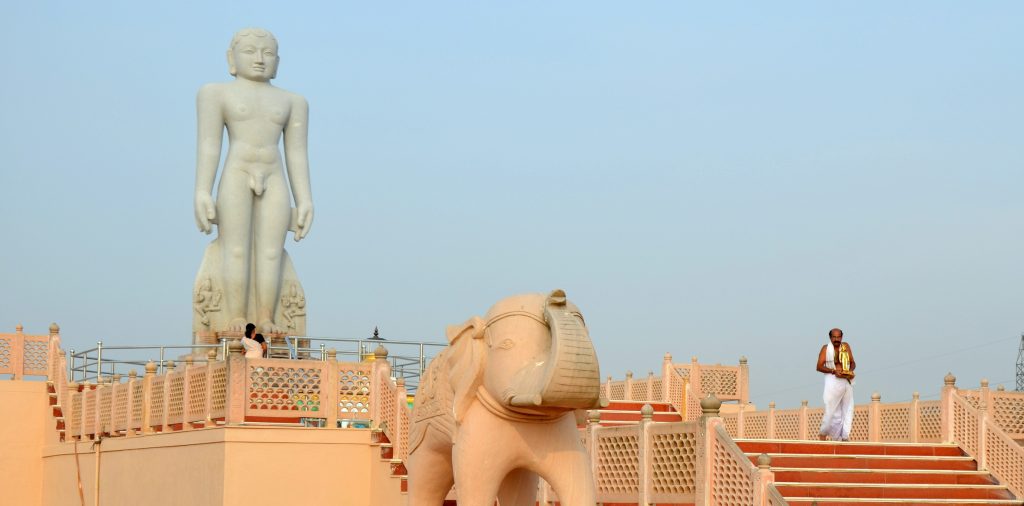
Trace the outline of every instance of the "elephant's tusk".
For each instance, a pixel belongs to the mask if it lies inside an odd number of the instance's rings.
[[[522,395],[512,394],[508,400],[508,405],[519,407],[531,407],[540,406],[542,402],[542,398],[540,394],[528,395]]]

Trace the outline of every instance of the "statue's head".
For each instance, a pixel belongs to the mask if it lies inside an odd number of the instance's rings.
[[[279,62],[278,45],[275,37],[269,31],[259,28],[243,28],[234,35],[227,53],[230,75],[254,81],[268,81],[276,77]]]

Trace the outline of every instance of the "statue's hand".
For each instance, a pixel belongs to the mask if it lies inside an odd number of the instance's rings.
[[[313,208],[311,204],[298,204],[296,209],[297,215],[297,229],[294,235],[294,240],[297,242],[305,237],[311,227],[313,220]]]
[[[197,192],[195,196],[195,217],[198,228],[207,235],[211,232],[211,223],[216,219],[216,210],[212,196],[208,193],[202,192]]]

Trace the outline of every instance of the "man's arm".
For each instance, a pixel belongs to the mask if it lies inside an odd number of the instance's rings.
[[[200,89],[197,96],[197,154],[195,196],[195,216],[198,228],[205,233],[209,234],[211,230],[211,223],[216,217],[216,211],[212,196],[212,190],[220,159],[223,137],[224,121],[218,91],[215,84],[207,84]]]
[[[293,197],[296,203],[297,219],[297,229],[294,235],[296,241],[302,240],[308,232],[313,220],[313,208],[309,175],[307,142],[308,130],[308,104],[304,98],[296,95],[293,99],[290,117],[284,131],[284,147],[286,166]]]
[[[828,374],[834,374],[834,370],[825,367],[826,357],[826,347],[824,347],[829,345],[824,345],[821,349],[819,353],[816,370],[823,373]]]

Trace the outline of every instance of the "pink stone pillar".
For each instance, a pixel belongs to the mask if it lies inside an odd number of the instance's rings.
[[[977,453],[978,470],[987,471],[987,443],[985,435],[987,430],[987,426],[990,422],[989,409],[990,395],[988,379],[981,379],[980,397],[978,409],[979,413],[977,440]]]
[[[587,418],[586,435],[588,447],[588,453],[590,457],[590,465],[592,474],[595,479],[595,484],[599,475],[598,471],[598,458],[597,429],[599,428],[600,414],[600,410],[589,410],[587,413]]]
[[[662,397],[661,401],[667,403],[673,403],[674,399],[671,398],[672,382],[675,380],[674,375],[674,369],[672,365],[672,357],[670,353],[665,353],[662,366],[662,375],[661,379],[662,383]]]
[[[697,450],[697,478],[695,500],[695,506],[710,506],[714,505],[711,493],[713,487],[714,476],[712,462],[713,458],[715,441],[715,427],[721,423],[719,413],[721,402],[713,395],[700,400],[702,415],[698,421]]]
[[[691,390],[698,399],[703,400],[706,394],[703,389],[701,378],[700,365],[699,365],[697,356],[691,356],[691,367],[689,377],[689,381],[691,386]]]
[[[339,396],[339,375],[337,358],[337,354],[334,348],[327,349],[326,372],[322,377],[325,384],[321,389],[323,402],[322,400],[321,409],[326,419],[326,426],[329,428],[337,428]]]
[[[22,324],[17,324],[15,331],[15,335],[10,352],[10,362],[12,374],[10,380],[16,380],[22,377],[23,373],[24,359],[24,349],[25,345]]]
[[[149,361],[145,366],[145,371],[143,379],[143,398],[142,396],[143,407],[141,427],[144,434],[149,434],[153,432],[151,415],[152,397],[152,386],[154,379],[157,366],[153,361]]]
[[[379,427],[384,420],[381,419],[382,410],[380,408],[384,402],[393,402],[387,392],[382,390],[380,386],[382,383],[390,381],[390,366],[387,360],[373,360],[371,367],[371,376],[372,380],[370,396],[371,403],[370,410],[370,415],[374,427]]]
[[[868,426],[868,440],[871,442],[880,442],[880,436],[881,415],[880,408],[880,395],[878,392],[874,392],[871,397],[871,401],[869,409]]]
[[[647,393],[646,398],[640,400],[649,401],[655,401],[659,400],[654,398],[654,376],[653,371],[649,371],[647,382]]]
[[[623,396],[625,400],[633,400],[632,393],[633,375],[633,371],[627,371],[625,380],[624,385],[624,392]]]
[[[648,434],[650,425],[653,423],[653,416],[654,410],[650,404],[645,404],[641,410],[641,420],[638,426],[638,477],[639,489],[638,506],[648,506],[651,492],[651,478],[650,474],[652,461],[651,451]]]
[[[392,443],[394,458],[399,458],[398,456],[403,454],[403,432],[408,430],[408,426],[403,426],[401,413],[408,410],[406,398],[407,394],[404,378],[400,377],[396,382],[395,396],[392,400],[395,404],[395,425],[392,429],[394,436]]]
[[[608,375],[607,379],[604,385],[605,397],[606,399],[611,400],[611,390],[612,376]]]
[[[804,440],[808,440],[810,431],[808,419],[808,400],[802,400],[799,412],[799,439]]]
[[[204,427],[214,427],[215,423],[212,416],[213,406],[212,402],[213,396],[213,385],[214,369],[217,364],[217,348],[210,348],[207,353],[207,373],[206,390],[205,394],[206,398],[204,409],[206,414],[204,422]]]
[[[745,438],[745,414],[747,410],[748,405],[740,405],[737,414],[737,429],[736,438]]]
[[[128,387],[126,409],[126,422],[125,433],[126,437],[132,437],[137,435],[134,424],[133,415],[135,411],[134,407],[143,400],[136,395],[134,386],[138,380],[136,369],[131,369],[128,374],[127,389]]]
[[[746,405],[749,400],[749,371],[747,357],[741,356],[739,360],[737,388],[740,399],[739,400],[740,405]]]
[[[920,418],[919,403],[920,395],[918,391],[913,392],[910,406],[909,429],[909,438],[910,442],[915,443],[919,442],[919,430]]]
[[[953,443],[953,423],[952,396],[956,389],[955,385],[956,377],[950,372],[944,378],[944,384],[941,394],[940,414],[941,426],[941,438],[943,443]]]
[[[775,431],[776,421],[775,417],[776,405],[774,401],[770,401],[768,406],[767,425],[767,439],[775,439]]]
[[[236,425],[244,422],[245,417],[247,388],[247,377],[246,360],[244,354],[244,348],[239,340],[232,340],[228,345],[229,354],[227,368],[226,403],[225,410],[225,425]]]

